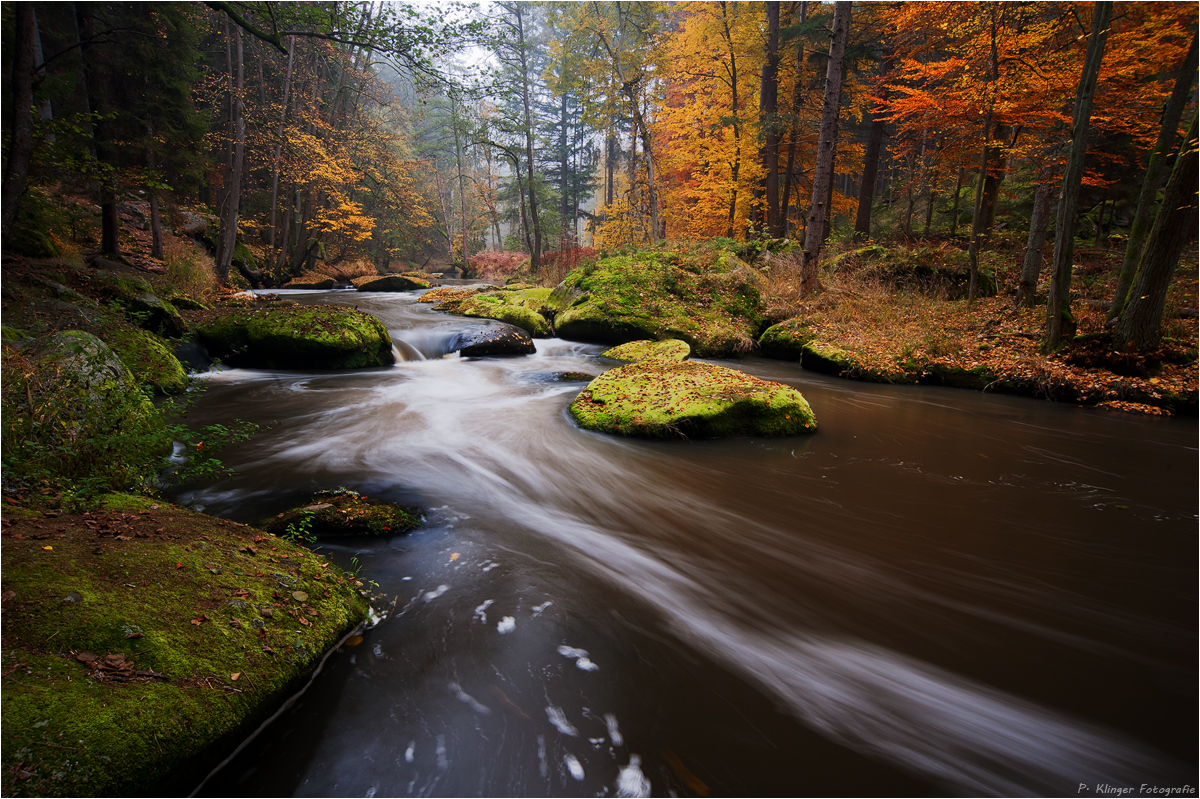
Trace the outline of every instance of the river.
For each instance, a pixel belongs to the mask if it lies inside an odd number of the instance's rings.
[[[554,379],[561,372],[609,369],[597,346],[548,338],[526,357],[466,359],[444,353],[453,334],[488,323],[435,313],[414,295],[284,291],[299,302],[355,305],[385,321],[403,359],[393,367],[338,373],[231,370],[210,372],[188,420],[194,426],[242,418],[271,427],[223,457],[237,479],[189,488],[173,498],[221,516],[252,523],[302,500],[307,491],[341,486],[426,509],[427,525],[408,537],[320,541],[322,552],[376,584],[394,611],[359,644],[334,654],[303,699],[204,787],[209,795],[265,796],[546,795],[1106,795],[1106,787],[1163,788],[1197,786],[1197,421],[1148,417],[952,389],[871,385],[815,375],[789,363],[756,358],[722,363],[802,390],[818,416],[819,432],[804,438],[645,442],[583,432],[566,410],[582,383]]]

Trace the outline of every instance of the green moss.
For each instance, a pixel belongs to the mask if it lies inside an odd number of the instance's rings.
[[[10,477],[33,480],[50,479],[78,483],[92,490],[117,490],[143,485],[161,465],[161,457],[170,452],[171,436],[159,413],[112,350],[99,339],[84,331],[70,330],[35,340],[19,356],[5,348],[5,379],[3,383],[2,449],[4,466]]]
[[[618,344],[641,339],[677,338],[688,342],[696,354],[703,357],[735,354],[750,351],[761,320],[760,278],[753,270],[730,261],[707,266],[679,253],[641,252],[630,255],[614,256],[569,273],[554,295],[561,300],[570,299],[570,304],[557,313],[553,325],[561,337]]]
[[[758,343],[763,355],[767,357],[785,360],[802,360],[804,346],[813,340],[813,335],[806,321],[798,316],[767,328],[759,339]]]
[[[398,506],[344,489],[316,493],[308,503],[263,521],[261,526],[275,535],[286,536],[290,527],[293,536],[316,535],[389,535],[406,533],[421,526],[423,520],[417,509]]]
[[[650,360],[623,366],[603,374],[591,382],[570,406],[571,414],[584,428],[629,436],[659,438],[681,435],[691,437],[714,437],[739,434],[792,435],[816,431],[816,421],[807,402],[800,393],[784,385],[758,379],[735,370],[701,362],[685,361]]]
[[[103,333],[102,337],[130,371],[134,380],[158,393],[179,393],[187,387],[186,371],[170,347],[157,337],[141,329],[121,324],[113,327]]]
[[[480,293],[465,293],[461,296],[448,296],[435,309],[470,317],[494,319],[521,328],[534,337],[547,337],[553,333],[550,321],[541,311],[546,308],[551,290],[547,288],[525,287],[514,286]]]
[[[124,511],[124,501],[114,500],[107,511],[38,519],[61,531],[48,539],[32,541],[33,520],[10,525],[2,552],[6,597],[3,618],[3,764],[6,774],[22,773],[4,786],[14,796],[171,794],[185,792],[304,679],[324,652],[363,617],[367,606],[353,579],[306,550],[248,528],[168,505]],[[91,655],[132,664],[118,680],[120,668],[94,669],[85,662]]]
[[[213,356],[235,366],[275,368],[310,368],[343,369],[387,365],[394,362],[391,338],[379,319],[357,310],[328,306],[293,306],[233,311],[197,325],[196,332]]]
[[[686,342],[675,339],[670,339],[663,341],[652,341],[646,340],[630,342],[605,351],[602,356],[617,360],[630,361],[642,361],[652,359],[662,359],[680,361],[687,359],[690,354],[691,348]]]

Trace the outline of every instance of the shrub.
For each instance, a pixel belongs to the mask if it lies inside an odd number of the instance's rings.
[[[165,282],[174,290],[198,300],[206,301],[216,292],[218,285],[215,273],[215,264],[212,258],[195,244],[187,239],[172,237],[164,237]]]
[[[518,252],[492,251],[484,251],[471,256],[468,261],[471,273],[482,279],[495,282],[502,282],[511,276],[516,275],[519,265],[529,260],[529,255]]]

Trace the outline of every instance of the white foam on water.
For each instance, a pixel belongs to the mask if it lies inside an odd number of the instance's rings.
[[[510,633],[515,630],[516,622],[515,617],[509,616],[505,616],[497,625],[497,632],[502,635]]]
[[[564,755],[564,762],[571,776],[577,781],[582,781],[585,777],[584,769],[578,759],[569,753]]]
[[[578,731],[567,719],[561,708],[554,706],[549,706],[544,709],[550,722],[560,733],[573,737],[578,737]]]
[[[651,784],[640,768],[640,756],[632,754],[628,765],[621,768],[618,775],[615,796],[620,797],[649,797],[651,793]]]
[[[486,624],[487,622],[486,610],[494,603],[493,599],[486,600],[474,609],[474,617],[479,619],[481,623]]]
[[[425,593],[423,597],[424,601],[428,603],[440,597],[449,590],[449,585],[441,584],[435,590]]]

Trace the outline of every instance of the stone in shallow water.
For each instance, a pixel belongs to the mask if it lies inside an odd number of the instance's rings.
[[[469,357],[508,355],[522,355],[535,353],[536,348],[528,334],[519,328],[511,325],[505,325],[496,327],[460,333],[451,341],[450,350],[459,352],[462,357]]]
[[[662,359],[678,361],[686,360],[692,350],[687,342],[677,339],[669,339],[661,341],[641,340],[626,343],[605,351],[602,355],[611,359],[627,361],[641,361],[653,359]]]
[[[645,438],[688,437],[709,438],[742,434],[781,436],[816,432],[816,421],[807,402],[801,394],[788,386],[759,379],[736,370],[700,362],[684,361],[650,360],[631,364],[608,371],[591,382],[570,405],[570,412],[582,426],[591,430]]]

